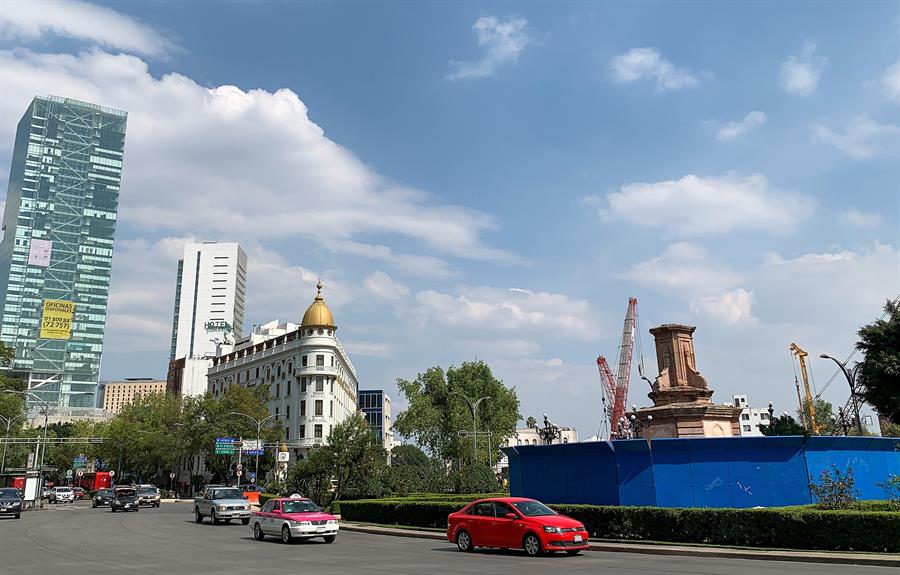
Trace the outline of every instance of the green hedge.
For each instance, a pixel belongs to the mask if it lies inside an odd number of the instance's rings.
[[[730,509],[633,507],[574,505],[551,505],[555,510],[583,522],[593,538],[776,548],[900,552],[900,512],[868,511],[826,511],[811,509]],[[468,502],[383,500],[342,501],[342,518],[346,520],[445,529],[447,516],[463,507]]]

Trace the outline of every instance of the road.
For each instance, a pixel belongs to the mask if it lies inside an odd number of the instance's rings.
[[[76,570],[94,575],[136,573],[151,575],[279,573],[299,572],[302,560],[302,572],[335,575],[423,574],[542,575],[549,573],[585,574],[610,573],[628,574],[781,575],[875,574],[896,575],[896,569],[851,566],[647,555],[624,553],[587,552],[575,557],[561,555],[531,559],[518,552],[483,551],[463,555],[451,544],[437,541],[342,532],[335,543],[310,542],[287,545],[271,540],[253,541],[249,526],[194,524],[189,504],[165,504],[159,509],[144,508],[138,513],[110,513],[108,509],[91,509],[84,501],[24,514],[19,521],[0,518],[0,573],[7,575],[55,575]]]

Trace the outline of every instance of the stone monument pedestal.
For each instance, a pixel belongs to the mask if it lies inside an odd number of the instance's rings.
[[[710,389],[704,377],[696,370],[692,335],[696,327],[678,324],[666,324],[650,330],[655,339],[659,373],[652,385],[652,391],[647,395],[654,403],[653,407],[639,409],[636,415],[642,425],[642,437],[647,438],[723,437],[740,435],[739,421],[741,408],[725,405],[715,405],[709,400],[714,392]]]

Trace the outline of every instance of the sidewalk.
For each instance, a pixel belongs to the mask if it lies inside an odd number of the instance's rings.
[[[676,545],[620,542],[601,542],[591,541],[590,551],[618,552],[684,556],[802,562],[895,567],[900,567],[900,554],[884,554],[789,550],[761,550],[733,548],[680,546]],[[383,526],[341,522],[341,530],[372,534],[447,541],[446,535],[442,532],[387,527]]]

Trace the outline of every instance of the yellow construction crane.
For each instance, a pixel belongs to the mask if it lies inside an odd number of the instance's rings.
[[[805,399],[807,416],[811,432],[815,435],[820,435],[820,428],[816,420],[816,413],[813,399],[811,393],[806,361],[808,354],[795,343],[791,343],[789,349],[799,360],[805,392]]]

